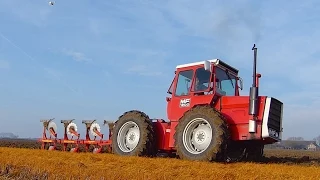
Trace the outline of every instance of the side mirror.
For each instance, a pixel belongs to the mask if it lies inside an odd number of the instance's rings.
[[[207,60],[205,61],[204,62],[204,69],[207,71],[212,72],[211,63]]]
[[[243,81],[241,77],[238,77],[240,88],[242,91],[243,89]]]

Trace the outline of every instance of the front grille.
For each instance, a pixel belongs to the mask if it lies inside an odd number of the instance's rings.
[[[281,131],[281,126],[282,104],[284,104],[280,101],[274,98],[271,98],[270,107],[268,123],[268,127],[273,129],[279,132]]]

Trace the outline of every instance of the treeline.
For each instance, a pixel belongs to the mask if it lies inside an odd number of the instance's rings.
[[[316,150],[320,150],[320,136],[317,137],[310,141],[311,140],[306,140],[302,137],[290,137],[285,140],[282,140],[281,142],[268,145],[265,146],[266,148],[271,149],[290,149],[303,150],[312,149],[312,147],[310,149],[310,146],[316,147],[315,148]]]
[[[12,133],[7,133],[4,132],[0,133],[0,138],[4,138],[17,139],[19,136]]]

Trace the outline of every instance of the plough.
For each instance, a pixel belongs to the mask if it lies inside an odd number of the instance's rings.
[[[101,153],[103,146],[107,146],[111,152],[111,140],[110,140],[112,132],[109,129],[109,139],[104,140],[104,135],[101,131],[101,127],[96,120],[83,120],[81,124],[85,124],[86,132],[85,139],[80,139],[81,135],[78,131],[78,127],[74,121],[76,119],[64,120],[60,120],[64,127],[64,133],[63,138],[59,139],[58,136],[56,123],[52,120],[56,119],[54,118],[50,119],[44,119],[39,121],[43,123],[43,133],[42,137],[38,141],[42,143],[41,145],[41,149],[46,150],[57,150],[57,145],[62,145],[62,151],[78,152],[81,145],[85,146],[85,152],[90,152],[90,146],[94,146],[92,153]],[[109,125],[109,128],[112,127],[112,122],[104,120],[104,126]]]

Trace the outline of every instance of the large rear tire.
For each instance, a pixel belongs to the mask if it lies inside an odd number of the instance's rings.
[[[118,121],[116,121],[113,128],[112,139],[112,150],[114,154],[125,156],[143,156],[154,155],[154,132],[153,128],[152,123],[149,118],[145,113],[136,110],[132,110],[125,113],[119,117]]]
[[[194,160],[201,161],[223,161],[224,157],[223,152],[225,152],[227,142],[228,138],[228,132],[226,123],[220,113],[215,110],[209,106],[196,106],[185,113],[183,117],[179,121],[178,125],[176,127],[176,131],[174,136],[175,140],[175,146],[178,156],[182,159]]]

